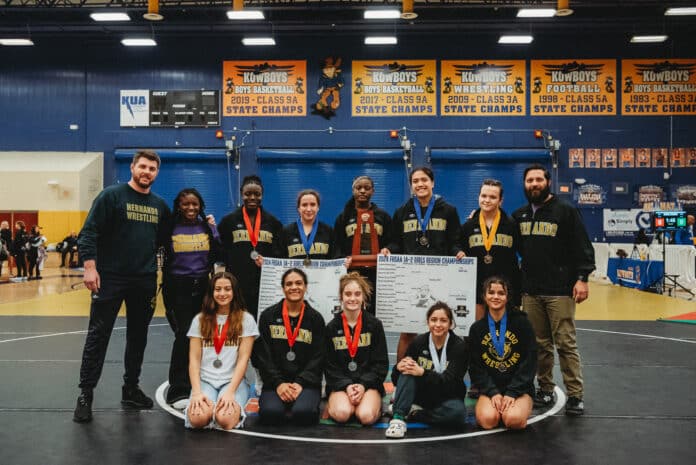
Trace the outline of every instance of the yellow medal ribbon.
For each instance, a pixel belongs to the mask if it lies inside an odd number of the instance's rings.
[[[488,254],[492,247],[497,231],[500,222],[501,216],[500,208],[498,209],[490,230],[488,233],[484,217],[483,212],[480,212],[479,217],[479,223],[483,240],[483,244],[485,249]]]

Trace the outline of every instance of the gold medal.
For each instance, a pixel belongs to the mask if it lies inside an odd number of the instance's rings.
[[[493,259],[492,255],[490,253],[492,246],[494,242],[501,217],[500,209],[497,209],[495,217],[491,226],[490,231],[488,231],[484,217],[482,212],[479,213],[479,224],[486,254],[484,257],[484,263],[488,264],[492,263]]]

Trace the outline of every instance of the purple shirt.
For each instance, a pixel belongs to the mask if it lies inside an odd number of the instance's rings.
[[[177,224],[172,233],[172,249],[173,253],[171,259],[170,273],[177,276],[196,277],[201,277],[207,275],[209,271],[209,261],[208,256],[211,249],[210,239],[208,234],[207,229],[203,223],[200,222],[195,224]],[[209,225],[213,232],[214,237],[218,236],[215,226]]]

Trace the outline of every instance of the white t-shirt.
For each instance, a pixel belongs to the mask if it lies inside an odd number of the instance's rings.
[[[231,341],[226,340],[224,345],[219,355],[216,354],[213,341],[203,341],[200,378],[204,381],[218,388],[230,382],[235,369],[238,356],[238,346],[231,345]],[[253,336],[255,338],[259,336],[259,332],[256,323],[251,315],[245,311],[243,316],[241,337]],[[187,334],[188,338],[202,338],[200,331],[200,312],[193,320],[190,328]],[[217,324],[222,327],[227,320],[227,315],[217,315]],[[213,364],[218,357],[223,364],[218,368],[215,368]]]

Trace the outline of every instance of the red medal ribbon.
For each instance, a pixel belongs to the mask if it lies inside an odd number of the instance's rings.
[[[344,311],[342,314],[342,319],[345,339],[347,344],[348,351],[351,359],[354,359],[357,353],[360,338],[362,327],[362,311],[360,311],[353,336],[350,335],[350,330],[345,313]]]
[[[245,207],[242,207],[243,219],[249,235],[249,239],[251,243],[253,248],[256,248],[259,239],[261,220],[261,211],[259,207],[257,209],[254,228],[252,230],[250,219]]]
[[[305,306],[304,301],[300,311],[298,322],[293,332],[291,328],[290,321],[286,300],[283,300],[282,311],[282,315],[287,338],[289,347],[292,349],[299,333],[304,314]]]
[[[218,357],[227,338],[227,334],[230,323],[229,315],[221,331],[219,330],[219,326],[216,320],[216,330],[214,336],[213,334],[214,349]]]
[[[362,220],[363,213],[369,215],[368,223],[370,232],[371,248],[371,253],[376,255],[379,251],[378,238],[374,225],[374,212],[369,209],[356,209],[357,221],[357,226],[353,237],[352,250],[352,255],[361,255],[361,239],[363,228],[363,218]]]

